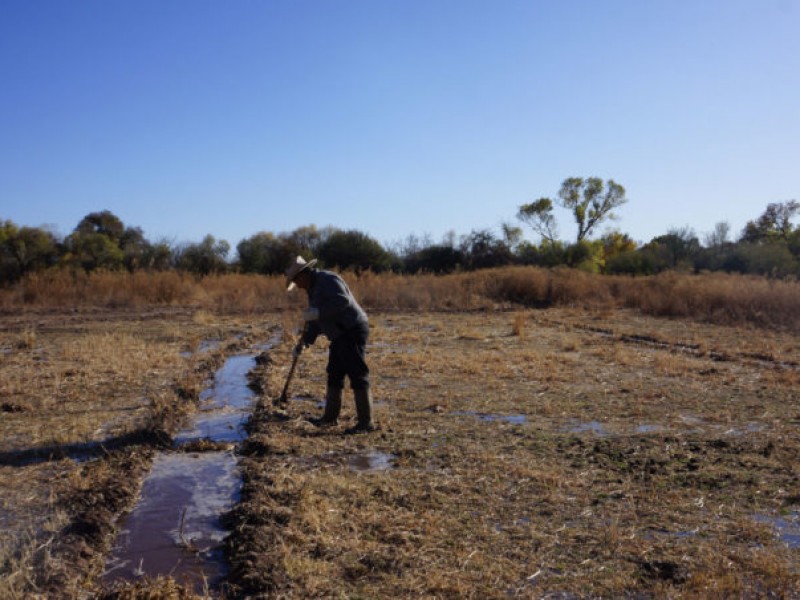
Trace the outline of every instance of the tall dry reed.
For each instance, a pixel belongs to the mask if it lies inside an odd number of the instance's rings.
[[[531,267],[506,267],[496,269],[439,276],[430,274],[406,275],[391,273],[344,273],[344,277],[361,303],[369,310],[455,311],[488,309],[511,306],[541,307],[556,306],[574,306],[590,308],[629,308],[653,315],[696,319],[722,324],[743,324],[800,331],[800,282],[769,279],[763,277],[715,273],[698,275],[666,273],[651,277],[602,276],[563,268],[550,270]],[[301,292],[286,294],[284,277],[234,274],[200,278],[176,272],[100,272],[88,273],[54,270],[30,275],[14,286],[0,291],[0,307],[9,310],[21,307],[59,308],[74,307],[141,308],[151,306],[193,307],[219,313],[251,313],[281,311],[302,306],[306,296]]]

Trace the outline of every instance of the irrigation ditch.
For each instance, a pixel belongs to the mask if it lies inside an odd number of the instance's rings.
[[[230,567],[225,546],[235,519],[231,517],[242,497],[244,475],[240,466],[241,455],[253,452],[242,448],[248,441],[248,425],[254,411],[271,413],[258,366],[268,366],[273,362],[269,352],[281,341],[279,332],[267,342],[250,351],[229,356],[215,374],[212,381],[199,395],[198,409],[174,436],[172,445],[156,452],[149,471],[144,478],[135,506],[120,519],[117,534],[105,563],[105,570],[100,579],[105,590],[123,590],[133,582],[143,583],[171,579],[186,591],[205,597],[227,597],[230,593]],[[361,452],[349,453],[324,452],[314,460],[322,465],[344,464],[351,471],[362,473],[385,470],[393,466],[394,456],[368,448]],[[308,402],[307,396],[299,395],[291,398],[295,402]]]
[[[159,452],[154,459],[152,468],[143,483],[139,500],[133,510],[122,520],[119,534],[112,548],[103,581],[110,584],[120,580],[134,581],[143,577],[169,576],[196,593],[205,593],[219,585],[227,570],[221,544],[227,534],[220,517],[237,503],[241,487],[241,476],[238,471],[235,445],[247,436],[244,428],[256,394],[248,387],[247,374],[255,364],[255,354],[230,356],[217,372],[212,385],[201,393],[199,410],[193,416],[187,426],[176,435],[173,448]]]

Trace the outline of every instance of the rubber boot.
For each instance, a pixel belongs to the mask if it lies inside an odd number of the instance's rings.
[[[354,390],[354,397],[356,406],[357,420],[357,424],[344,432],[350,434],[371,432],[377,429],[372,420],[372,400],[369,388]]]
[[[337,425],[338,419],[341,409],[343,388],[328,386],[326,390],[326,396],[324,412],[322,417],[314,421],[316,425],[323,426]]]

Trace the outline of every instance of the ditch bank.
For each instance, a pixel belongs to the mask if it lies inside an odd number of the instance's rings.
[[[298,585],[298,579],[311,570],[318,582],[312,595],[333,596],[331,585],[334,575],[327,569],[316,570],[318,563],[305,557],[306,553],[321,560],[333,553],[341,553],[333,538],[320,543],[306,527],[309,523],[317,523],[323,536],[324,524],[317,516],[339,512],[307,485],[312,474],[327,474],[336,481],[335,488],[368,481],[367,488],[386,478],[393,478],[397,470],[399,457],[391,451],[389,428],[369,435],[344,435],[344,430],[355,417],[353,408],[345,403],[339,426],[319,427],[311,422],[323,409],[298,382],[296,395],[289,394],[289,407],[276,408],[271,399],[277,398],[284,383],[285,370],[275,366],[267,353],[250,376],[262,394],[247,425],[248,436],[239,449],[243,479],[240,503],[224,518],[232,534],[224,541],[230,570],[226,579],[227,592],[234,598],[308,596]],[[348,577],[354,581],[363,577],[357,564]],[[307,377],[313,368],[303,362],[300,369],[310,369],[300,377]],[[331,496],[338,494],[336,489],[329,489]],[[359,501],[346,495],[355,503]]]
[[[37,597],[113,598],[154,597],[190,598],[223,576],[225,560],[219,543],[228,531],[218,524],[217,505],[229,510],[241,483],[235,468],[234,446],[246,435],[244,428],[255,395],[247,387],[247,374],[253,364],[254,356],[234,356],[226,361],[224,356],[239,353],[252,344],[252,335],[237,335],[233,340],[186,355],[188,367],[174,378],[172,387],[154,397],[148,415],[131,434],[85,445],[59,447],[57,452],[37,452],[35,456],[13,457],[19,464],[49,460],[71,461],[74,466],[53,482],[53,503],[65,516],[59,529],[39,532],[25,587]],[[179,567],[165,570],[166,578],[156,570],[148,572],[149,562],[168,562],[154,557],[153,548],[146,548],[126,577],[123,565],[128,559],[116,555],[135,532],[154,531],[149,517],[135,521],[153,507],[152,497],[184,505],[178,518]],[[183,568],[204,583],[181,587],[177,581]],[[170,589],[173,596],[141,596]],[[266,344],[257,350],[276,342],[275,334]],[[202,558],[201,567],[191,566]]]
[[[127,434],[97,442],[23,451],[9,456],[8,465],[22,465],[45,461],[68,461],[74,464],[54,481],[52,489],[53,504],[63,515],[64,525],[55,530],[37,531],[33,554],[18,554],[29,565],[23,589],[36,597],[87,597],[87,590],[95,588],[104,568],[104,560],[109,548],[109,541],[115,533],[119,518],[135,501],[142,482],[159,450],[169,447],[173,435],[186,415],[194,409],[201,387],[222,361],[223,352],[214,352],[198,357],[173,381],[172,388],[152,398],[149,413],[137,428]],[[228,347],[228,352],[241,342],[236,342]],[[27,552],[21,547],[19,553]]]
[[[183,429],[174,436],[173,446],[157,453],[148,474],[144,479],[137,504],[120,522],[119,532],[106,563],[102,581],[110,590],[121,590],[133,583],[171,578],[190,593],[206,595],[212,592],[221,594],[227,569],[222,543],[228,533],[221,517],[238,503],[242,483],[235,449],[247,436],[245,429],[256,395],[249,385],[248,374],[257,362],[254,353],[229,357],[214,376],[213,384],[200,393],[198,410]]]

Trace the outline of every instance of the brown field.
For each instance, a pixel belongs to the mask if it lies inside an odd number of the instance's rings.
[[[369,353],[380,433],[358,436],[341,435],[354,416],[348,392],[341,426],[319,430],[308,422],[324,392],[325,341],[301,356],[287,411],[273,408],[290,365],[291,335],[271,351],[272,363],[254,373],[265,389],[239,450],[245,483],[242,501],[226,519],[232,532],[225,545],[230,565],[227,597],[476,597],[719,597],[799,597],[797,530],[800,526],[800,344],[792,318],[779,318],[777,306],[793,307],[792,288],[774,284],[716,278],[706,289],[690,278],[667,282],[692,299],[662,298],[660,304],[717,306],[671,319],[624,307],[622,292],[596,280],[547,280],[547,309],[514,308],[509,287],[530,297],[532,284],[519,269],[498,274],[435,280],[438,290],[412,278],[386,285],[395,276],[354,278],[356,293],[370,309],[372,328]],[[280,280],[263,279],[261,292],[287,312],[264,312],[254,287],[206,283],[184,282],[193,295],[192,308],[151,301],[74,301],[71,311],[48,306],[44,295],[24,306],[18,289],[5,293],[0,331],[0,598],[192,598],[168,578],[108,591],[98,582],[118,517],[132,506],[154,450],[167,444],[182,415],[193,410],[198,393],[225,357],[254,350],[279,326],[291,330],[300,303],[279,296]],[[584,298],[554,301],[559,282]],[[639,288],[642,298],[652,292],[665,282],[653,280]],[[727,296],[749,294],[750,305],[724,301]],[[752,298],[771,297],[769,310]],[[449,296],[451,307],[431,306]],[[210,351],[202,342],[219,341]]]

